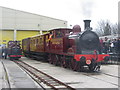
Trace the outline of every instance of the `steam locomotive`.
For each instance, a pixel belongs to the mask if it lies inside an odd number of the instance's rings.
[[[20,41],[9,41],[8,44],[7,52],[8,56],[11,60],[16,60],[20,58],[21,58],[22,54],[21,46],[20,45]]]
[[[27,57],[35,58],[35,59],[47,61],[52,64],[67,68],[69,68],[73,70],[78,71],[82,70],[83,68],[87,66],[88,67],[90,71],[94,71],[98,69],[100,69],[100,62],[106,60],[106,61],[109,60],[109,55],[107,54],[102,54],[98,35],[94,32],[91,30],[90,25],[91,20],[84,20],[85,24],[85,31],[81,33],[81,29],[79,25],[76,25],[72,28],[74,29],[62,28],[50,30],[50,32],[46,34],[36,36],[28,38],[22,40],[22,47],[24,55]]]

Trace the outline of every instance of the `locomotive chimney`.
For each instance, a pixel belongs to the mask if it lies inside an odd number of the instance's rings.
[[[91,20],[84,20],[84,29],[90,28],[90,24]]]

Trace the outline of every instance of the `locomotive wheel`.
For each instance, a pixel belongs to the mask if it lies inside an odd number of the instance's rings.
[[[89,68],[90,71],[94,71],[96,67],[96,65],[90,65]]]
[[[15,58],[11,57],[8,58],[11,60],[15,60]]]
[[[68,61],[68,68],[71,69],[72,69],[71,57]]]
[[[28,55],[24,54],[25,57],[28,57],[26,56]]]
[[[49,54],[49,59],[48,59],[50,64],[53,64],[53,60],[52,62],[53,58],[53,55],[51,54]]]
[[[15,57],[17,58],[14,58],[14,60],[19,60],[19,57]]]
[[[9,57],[10,60],[13,60],[13,58]]]
[[[83,67],[83,65],[82,67],[79,61],[74,61],[74,63],[73,70],[76,71],[82,71]]]
[[[70,67],[70,69],[73,70],[75,70],[76,66],[76,62],[72,57],[70,64],[71,62]]]
[[[92,62],[89,66],[89,70],[92,71],[94,71],[97,65],[96,64],[94,60],[92,60]]]
[[[65,59],[65,62],[66,68],[70,68],[70,59],[66,58],[68,59]]]
[[[78,71],[78,67],[79,69],[78,65],[79,66],[77,61],[72,62],[74,63],[72,68],[74,72],[75,71]]]
[[[59,65],[59,59],[58,55],[54,55],[53,58],[53,64],[57,66]]]
[[[65,56],[61,56],[60,66],[66,68]]]

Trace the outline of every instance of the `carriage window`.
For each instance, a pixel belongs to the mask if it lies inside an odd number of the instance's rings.
[[[35,44],[35,40],[33,40],[33,44]]]
[[[40,38],[40,43],[42,43],[42,38]]]
[[[49,39],[48,36],[49,35],[46,35],[46,39]]]
[[[38,43],[38,38],[36,41],[37,45]]]
[[[56,38],[58,38],[63,37],[63,33],[59,30],[57,31],[56,32]]]
[[[54,38],[55,36],[54,35],[54,31],[51,31],[50,34],[49,38]]]

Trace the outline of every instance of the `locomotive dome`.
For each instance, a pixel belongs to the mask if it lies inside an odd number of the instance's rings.
[[[79,25],[75,25],[73,28],[73,32],[81,32],[81,27]]]

